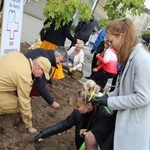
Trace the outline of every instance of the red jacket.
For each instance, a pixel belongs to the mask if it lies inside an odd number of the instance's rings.
[[[113,74],[117,74],[117,60],[118,62],[117,58],[117,54],[116,56],[117,52],[112,48],[108,48],[105,52],[103,57],[100,55],[95,56],[97,57],[97,58],[102,64],[97,67],[98,71],[99,70],[103,69],[105,71]]]

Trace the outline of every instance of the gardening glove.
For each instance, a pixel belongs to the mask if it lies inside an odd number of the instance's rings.
[[[44,139],[43,134],[41,131],[40,133],[35,136],[34,139],[34,143],[36,144],[40,143],[39,139],[43,139]],[[41,141],[42,141],[43,140],[41,140]]]
[[[92,106],[97,106],[95,105],[103,106],[107,106],[107,102],[108,96],[107,94],[105,95],[104,95],[100,97],[95,97],[95,98],[91,100]]]
[[[77,67],[75,65],[72,69],[72,71],[77,70]]]
[[[90,53],[93,54],[94,53],[94,49],[91,49]]]
[[[71,66],[69,69],[69,72],[72,72],[73,70],[73,68]]]

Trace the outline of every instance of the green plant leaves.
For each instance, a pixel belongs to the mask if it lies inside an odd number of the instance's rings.
[[[79,0],[48,0],[46,4],[45,5],[44,9],[44,13],[43,13],[46,18],[56,19],[55,20],[55,29],[57,29],[73,20],[73,17],[77,9],[78,11],[79,9],[79,14],[78,19],[81,20],[86,19],[90,19],[91,17],[91,8],[88,4],[86,0],[83,1]],[[50,20],[49,25],[52,23]]]

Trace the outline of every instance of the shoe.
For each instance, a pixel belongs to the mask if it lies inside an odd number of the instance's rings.
[[[47,84],[53,85],[52,79],[50,77],[50,80],[48,80]]]
[[[84,78],[88,79],[91,79],[91,76],[87,77]]]

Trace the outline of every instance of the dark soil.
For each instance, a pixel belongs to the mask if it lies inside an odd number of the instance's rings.
[[[70,129],[69,132],[64,132],[60,134],[55,135],[48,138],[43,142],[39,144],[34,144],[33,141],[34,136],[41,130],[46,128],[47,127],[51,126],[67,117],[72,111],[74,109],[70,106],[69,102],[69,98],[74,92],[76,90],[80,88],[82,84],[78,81],[75,79],[71,78],[67,75],[65,75],[65,78],[60,80],[54,80],[53,78],[53,85],[50,86],[50,93],[52,97],[54,97],[56,101],[60,103],[60,107],[61,106],[59,110],[55,110],[44,101],[42,97],[36,97],[32,98],[31,102],[33,115],[33,127],[34,127],[39,131],[36,133],[28,133],[22,121],[20,113],[16,114],[11,114],[1,115],[0,118],[0,150],[75,150],[74,132],[74,128]],[[25,43],[21,43],[21,52],[24,53],[28,51],[29,44]]]

